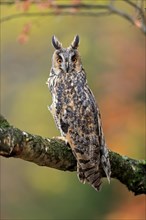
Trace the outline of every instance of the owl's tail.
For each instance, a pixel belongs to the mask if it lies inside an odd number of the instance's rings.
[[[98,167],[94,165],[90,164],[85,164],[82,166],[81,167],[81,162],[80,160],[80,165],[77,166],[77,172],[79,180],[83,183],[87,182],[89,184],[97,191],[101,190],[100,189],[101,183],[102,183],[101,179],[101,175]],[[88,163],[87,160],[86,162]]]

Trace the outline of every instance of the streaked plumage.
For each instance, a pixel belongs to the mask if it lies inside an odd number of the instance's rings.
[[[49,77],[47,82],[52,95],[52,104],[49,108],[60,131],[62,136],[64,136],[70,145],[73,153],[77,160],[77,170],[78,176],[80,181],[84,183],[86,182],[93,186],[96,190],[100,190],[101,180],[101,168],[103,168],[109,181],[110,179],[110,174],[111,174],[108,150],[106,146],[101,124],[101,119],[99,111],[94,96],[87,83],[86,76],[85,72],[82,66],[81,59],[77,50],[79,43],[79,36],[77,35],[72,42],[70,47],[64,49],[61,44],[54,35],[52,41],[53,45],[56,49],[53,55],[52,62],[52,66]]]

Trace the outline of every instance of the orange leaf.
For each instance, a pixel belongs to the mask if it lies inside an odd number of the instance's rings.
[[[30,6],[31,2],[30,0],[26,0],[23,4],[23,11],[26,11],[24,12],[28,11]]]
[[[18,42],[21,44],[23,44],[27,42],[29,38],[29,34],[31,29],[31,25],[32,27],[31,23],[28,23],[23,26],[23,30],[22,31],[18,37]]]
[[[22,11],[25,12],[29,10],[31,4],[31,0],[26,0],[22,2],[21,2],[18,0],[16,0],[16,4],[15,2],[16,6],[17,9]]]
[[[23,26],[23,31],[22,32],[26,34],[29,34],[31,29],[32,25],[31,23],[28,23]]]
[[[21,33],[18,37],[18,39],[17,39],[20,44],[25,44],[28,40],[28,35],[24,33]]]
[[[72,0],[72,4],[80,4],[82,0]]]

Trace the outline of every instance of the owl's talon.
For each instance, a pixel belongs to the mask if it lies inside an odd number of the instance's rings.
[[[64,142],[65,142],[66,146],[68,143],[68,142],[66,138],[62,136],[59,136],[56,138]]]

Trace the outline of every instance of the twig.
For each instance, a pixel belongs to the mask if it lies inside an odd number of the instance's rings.
[[[128,14],[123,11],[116,8],[115,8],[113,4],[110,4],[109,7],[109,11],[110,9],[111,13],[113,13],[125,18],[126,20],[131,21],[129,22],[133,24],[133,25],[137,27],[146,35],[146,26],[145,19],[142,19],[141,24],[139,24],[141,23],[137,24],[137,20],[132,16]],[[137,8],[139,9],[138,5]],[[128,3],[130,2],[131,3],[129,0]],[[127,0],[123,0],[125,1]]]
[[[55,12],[42,12],[44,13],[39,12],[35,12],[29,13],[30,12],[24,13],[20,13],[7,16],[4,17],[0,19],[0,23],[13,19],[19,18],[22,17],[37,17],[41,16],[39,17],[52,16],[58,15],[63,16],[89,16],[96,17],[105,15],[109,15],[111,14],[107,11],[103,11],[105,12],[92,13],[94,12],[80,12],[76,14],[77,13],[69,12],[63,12],[59,14],[58,14]]]
[[[135,4],[133,1],[130,0],[122,0],[125,1],[127,4],[131,5],[134,9],[137,9],[140,12],[140,14],[143,14],[144,12],[143,10],[142,7],[139,7],[138,4]],[[141,1],[142,2],[142,1]],[[142,5],[141,6],[142,6]]]
[[[136,11],[139,16],[141,17],[141,21],[143,24],[144,25],[146,19],[144,15],[144,7],[142,7],[144,3],[143,4],[143,0],[140,0],[141,3],[139,7],[138,2],[136,5],[133,1],[127,0],[122,0],[124,1],[128,4],[132,6]]]
[[[47,16],[53,16],[57,15],[66,16],[90,16],[95,17],[109,15],[115,14],[120,16],[124,18],[137,27],[146,35],[146,23],[145,19],[144,12],[139,6],[129,0],[122,0],[125,2],[138,10],[141,16],[141,22],[137,22],[138,20],[133,17],[125,12],[114,7],[114,2],[116,2],[112,0],[109,4],[105,5],[89,4],[82,4],[84,3],[78,4],[60,4],[52,5],[51,4],[50,9],[55,11],[41,12],[24,12],[11,15],[3,17],[0,20],[1,23],[9,20],[18,18],[23,17],[42,16],[40,17]],[[0,1],[0,4],[12,4],[15,2],[13,1]],[[74,12],[70,11],[63,11],[67,9],[81,9],[79,10]],[[101,12],[95,12],[95,8],[97,10],[101,10]],[[35,1],[33,1],[31,2],[35,4]],[[83,9],[85,11],[80,11]],[[94,8],[94,12],[93,10]]]

